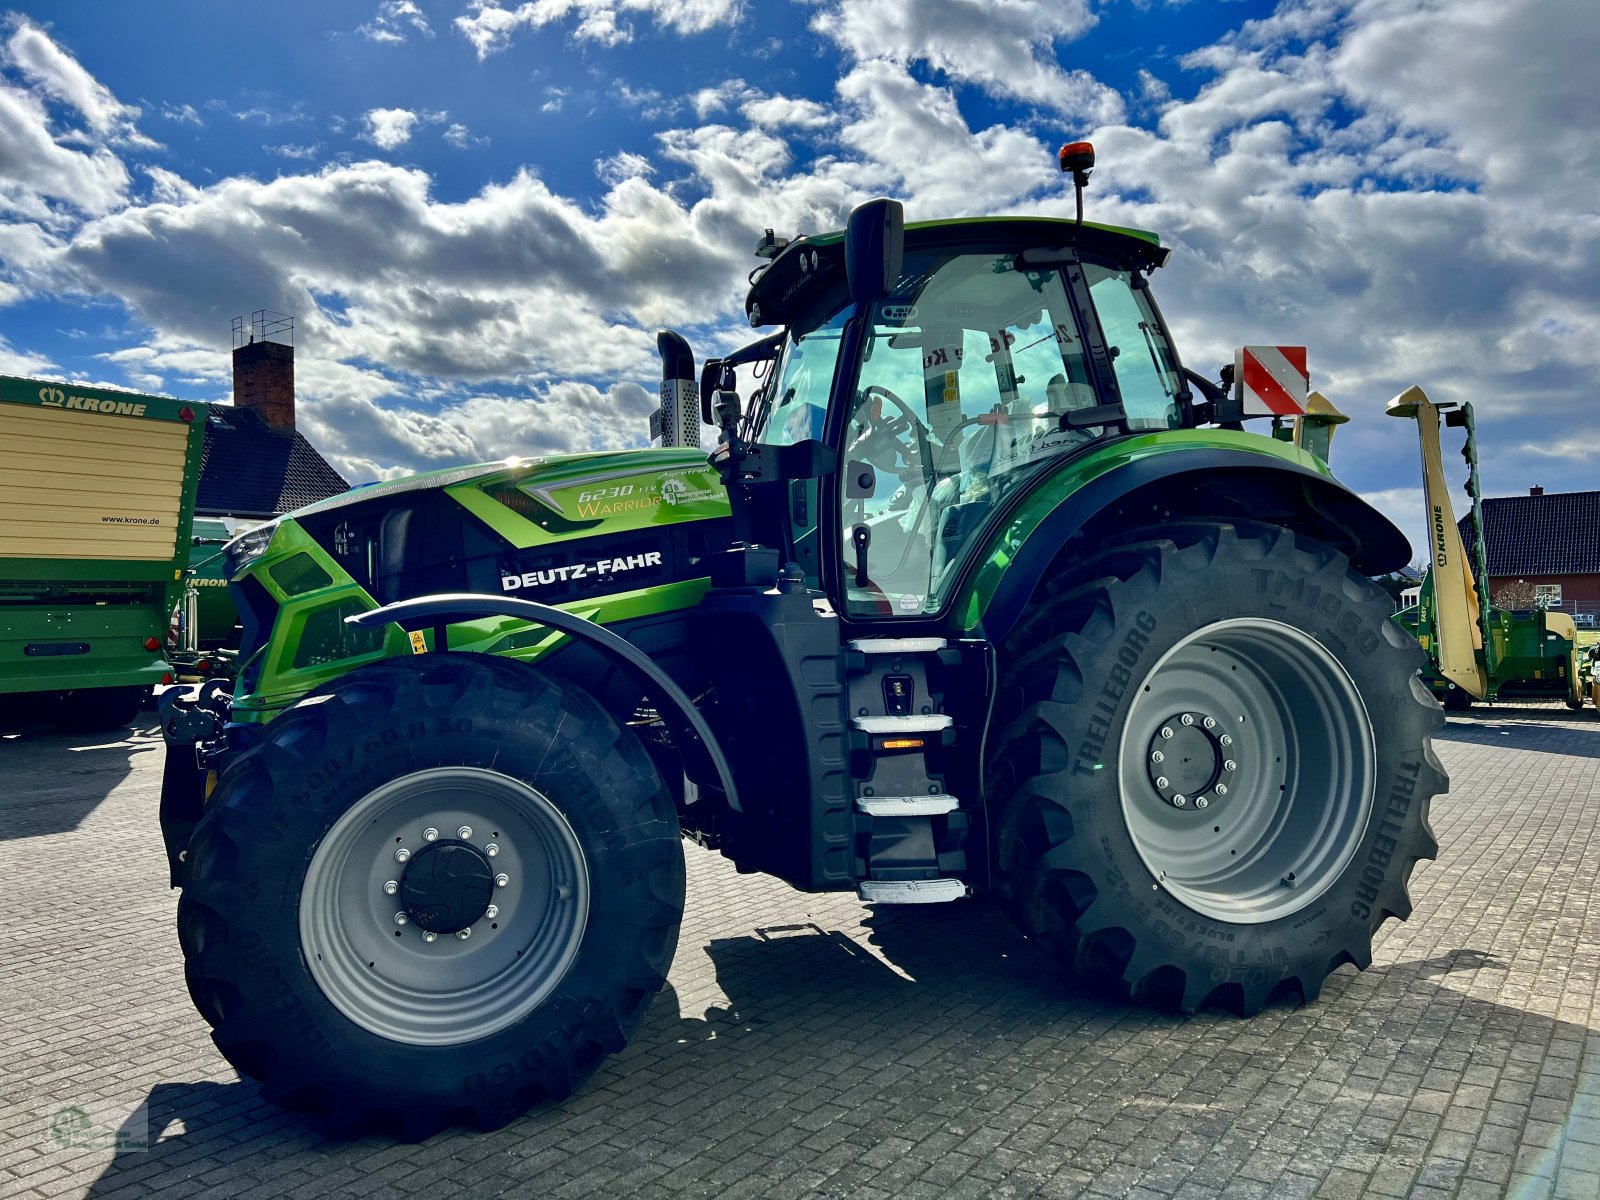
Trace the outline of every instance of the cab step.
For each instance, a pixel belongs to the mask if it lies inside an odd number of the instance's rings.
[[[937,637],[873,638],[854,639],[849,642],[850,648],[864,654],[917,654],[934,652],[945,648],[947,644],[945,639]]]
[[[942,793],[923,795],[858,797],[856,801],[858,811],[874,817],[899,817],[943,815],[958,810],[959,803],[956,797]]]
[[[874,903],[915,904],[942,903],[963,899],[970,895],[970,887],[959,879],[928,879],[924,880],[885,881],[868,880],[858,883],[858,894],[862,900]]]
[[[854,729],[873,734],[891,734],[937,732],[951,727],[954,718],[947,714],[934,713],[930,714],[859,716],[852,718]]]

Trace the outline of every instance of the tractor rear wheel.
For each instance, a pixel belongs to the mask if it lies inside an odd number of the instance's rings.
[[[307,697],[268,725],[264,738],[226,770],[190,841],[178,921],[190,992],[222,1053],[270,1099],[346,1130],[382,1128],[416,1141],[451,1123],[495,1129],[531,1105],[566,1097],[637,1029],[673,958],[684,899],[684,864],[673,802],[643,746],[587,695],[519,663],[481,655],[440,653],[365,667]]]
[[[1079,972],[1187,1011],[1218,1002],[1248,1015],[1284,993],[1310,1001],[1337,966],[1370,964],[1372,937],[1385,918],[1410,915],[1407,881],[1415,863],[1437,852],[1427,821],[1429,799],[1447,784],[1429,745],[1443,714],[1417,676],[1421,650],[1389,618],[1390,600],[1334,550],[1279,527],[1191,522],[1102,552],[1062,582],[1012,637],[998,707],[1004,730],[990,770],[989,794],[997,803],[996,878],[999,897],[1026,934]]]

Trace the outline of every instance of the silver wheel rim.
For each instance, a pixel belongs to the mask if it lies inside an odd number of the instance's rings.
[[[582,940],[591,900],[586,858],[568,821],[543,794],[520,780],[481,768],[447,767],[414,772],[372,790],[338,819],[315,850],[301,888],[299,928],[306,965],[326,997],[345,1016],[363,1028],[396,1042],[445,1046],[484,1037],[510,1025],[540,1005],[570,969]],[[396,852],[419,853],[440,836],[478,849],[496,876],[487,911],[467,927],[467,934],[425,931],[413,920],[399,921],[404,899],[386,891],[386,884],[403,880],[405,867]]]
[[[1136,687],[1119,750],[1119,789],[1124,817],[1135,848],[1161,888],[1198,913],[1231,923],[1262,924],[1296,913],[1317,900],[1347,869],[1368,827],[1375,794],[1375,743],[1370,717],[1352,680],[1337,659],[1315,639],[1286,623],[1242,617],[1218,622],[1190,634],[1167,652]]]

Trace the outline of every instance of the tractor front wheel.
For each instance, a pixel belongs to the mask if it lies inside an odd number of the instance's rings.
[[[479,655],[436,654],[366,667],[310,695],[270,724],[263,740],[227,769],[191,839],[178,922],[190,992],[223,1054],[273,1100],[344,1129],[386,1128],[415,1141],[450,1123],[495,1128],[534,1104],[565,1097],[631,1036],[661,985],[675,948],[684,899],[684,865],[673,803],[643,746],[585,694],[516,662]]]
[[[1427,823],[1428,800],[1447,783],[1428,742],[1443,716],[1416,674],[1421,651],[1390,619],[1388,598],[1335,551],[1279,527],[1193,523],[1103,552],[1062,583],[1015,635],[999,701],[1004,728],[988,790],[998,802],[996,879],[1001,899],[1028,935],[1080,972],[1189,1012],[1209,1001],[1249,1014],[1285,992],[1310,1001],[1340,964],[1369,965],[1373,935],[1385,918],[1410,915],[1406,883],[1414,864],[1437,850]]]

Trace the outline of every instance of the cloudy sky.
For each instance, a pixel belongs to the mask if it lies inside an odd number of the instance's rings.
[[[742,343],[742,288],[758,233],[836,229],[851,205],[878,194],[903,199],[910,220],[968,214],[1070,212],[1052,152],[1063,140],[1091,137],[1099,153],[1090,217],[1157,230],[1176,253],[1154,282],[1186,363],[1211,375],[1239,343],[1307,344],[1314,383],[1355,418],[1335,442],[1335,467],[1413,530],[1420,530],[1414,429],[1381,416],[1384,401],[1410,383],[1479,408],[1490,493],[1595,488],[1600,369],[1600,12],[1591,0],[1168,0],[284,0],[266,7],[169,0],[155,7],[105,2],[22,5],[0,22],[0,370],[213,400],[227,398],[231,318],[264,307],[295,314],[302,428],[356,481],[466,461],[641,442],[656,383],[653,330],[673,325],[703,354]]]

